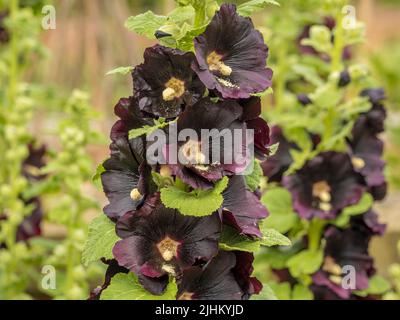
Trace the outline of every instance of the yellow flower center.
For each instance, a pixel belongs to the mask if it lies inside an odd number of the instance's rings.
[[[342,274],[342,268],[336,263],[332,257],[328,256],[327,256],[324,261],[322,268],[324,271],[329,273],[335,276],[341,276]]]
[[[169,274],[174,275],[172,276],[176,276],[176,274],[174,266],[168,264],[164,264],[162,267],[162,271],[163,270]]]
[[[175,257],[177,256],[177,252],[179,244],[180,243],[166,236],[164,239],[157,244],[157,248],[159,251],[162,257],[165,261],[170,261]],[[169,265],[164,265],[167,266]]]
[[[331,188],[327,182],[325,181],[320,181],[315,183],[314,182],[312,189],[312,193],[313,197],[318,198],[320,202],[319,203],[319,208],[324,211],[326,212],[331,210],[332,209],[332,205],[330,204],[331,200]]]
[[[201,146],[201,142],[194,140],[188,140],[180,149],[180,151],[183,156],[188,162],[190,164],[200,165],[205,163],[206,161],[206,156],[202,153]]]
[[[179,98],[184,94],[185,90],[185,82],[174,77],[170,77],[172,78],[165,84],[165,89],[162,94],[163,96],[163,100],[166,101],[171,101],[177,98]]]
[[[139,192],[138,188],[135,188],[131,190],[130,195],[131,199],[135,201],[137,201],[141,199],[142,197],[141,193]]]
[[[223,76],[227,76],[231,75],[232,71],[232,68],[226,65],[222,60],[223,56],[219,54],[214,51],[207,56],[207,62],[210,71],[216,71],[220,72]]]
[[[354,167],[355,168],[359,170],[364,168],[366,164],[365,165],[365,161],[361,158],[357,157],[352,157],[352,159],[351,160]]]
[[[184,292],[178,297],[178,300],[192,300],[193,298],[194,293]]]

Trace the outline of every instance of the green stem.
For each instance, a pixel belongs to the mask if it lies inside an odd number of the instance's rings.
[[[331,56],[332,61],[331,66],[331,72],[337,72],[342,70],[343,66],[342,60],[343,52],[345,46],[344,37],[343,20],[343,16],[341,12],[340,11],[337,15],[336,20],[336,25],[334,37],[334,45],[333,50]]]
[[[283,41],[279,47],[279,50],[277,54],[278,60],[277,66],[277,70],[278,76],[275,78],[276,80],[275,95],[275,104],[278,109],[282,110],[284,104],[283,100],[284,100],[286,82],[286,78],[285,76],[289,67],[287,63],[287,42]]]
[[[314,218],[310,223],[308,233],[309,249],[312,251],[317,251],[320,247],[322,233],[326,223],[324,220],[318,218]]]
[[[9,79],[9,93],[8,97],[9,103],[9,108],[12,108],[15,104],[17,90],[18,78],[18,53],[17,40],[18,34],[17,36],[17,31],[14,25],[11,34],[10,46],[11,46],[10,68]],[[10,17],[15,25],[16,18],[18,13],[19,5],[19,0],[11,0],[10,7]]]

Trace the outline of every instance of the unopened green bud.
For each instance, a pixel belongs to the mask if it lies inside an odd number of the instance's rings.
[[[349,72],[352,79],[356,81],[368,76],[369,72],[368,68],[364,65],[360,64],[356,64],[349,67]]]

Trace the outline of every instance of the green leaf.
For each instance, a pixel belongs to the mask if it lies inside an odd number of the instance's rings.
[[[260,242],[257,240],[252,240],[251,238],[238,234],[237,230],[233,228],[228,226],[224,226],[221,234],[220,243],[220,248],[227,251],[234,251],[234,250],[250,252],[257,252],[260,248]]]
[[[145,36],[151,39],[155,39],[155,32],[163,25],[167,22],[167,17],[154,14],[151,10],[136,16],[129,17],[125,23],[125,27],[130,30],[137,33],[137,34]]]
[[[291,287],[289,283],[288,282],[284,282],[282,283],[270,283],[270,286],[271,288],[275,294],[278,300],[290,300],[291,298]]]
[[[337,89],[336,83],[328,83],[326,84],[318,87],[318,88],[314,93],[310,94],[310,97],[314,104],[322,108],[327,108],[335,106],[337,106],[343,98],[343,92]]]
[[[263,172],[260,163],[254,159],[253,163],[252,170],[250,174],[245,174],[245,181],[247,186],[249,190],[254,191],[259,187],[261,180],[262,175],[263,177]]]
[[[104,290],[101,296],[101,300],[176,300],[177,287],[175,282],[170,282],[164,294],[160,296],[156,296],[151,294],[141,286],[136,276],[132,273],[124,274],[121,273],[116,275],[112,278],[111,282],[108,288]]]
[[[270,247],[273,246],[290,246],[292,242],[288,238],[277,231],[273,229],[270,229],[263,227],[263,223],[261,223],[261,230],[263,234],[263,236],[260,242],[261,245]]]
[[[130,130],[129,133],[129,139],[133,139],[139,137],[143,135],[149,135],[156,131],[156,130],[165,128],[167,126],[175,122],[177,120],[175,120],[168,122],[165,121],[165,118],[160,118],[156,120],[154,120],[154,126],[152,126],[146,125],[140,128]]]
[[[113,74],[125,75],[129,74],[133,71],[134,67],[130,66],[126,67],[118,67],[106,73],[106,75],[115,75]]]
[[[261,97],[267,97],[265,96],[272,95],[273,93],[273,89],[274,88],[270,87],[265,90],[261,92],[257,93],[256,93],[251,94],[251,96],[263,98]]]
[[[367,291],[368,294],[377,295],[383,294],[385,293],[391,289],[391,284],[384,278],[378,275],[375,275],[369,279],[369,285],[366,291]]]
[[[292,300],[313,300],[314,297],[313,294],[308,287],[307,287],[302,284],[296,284],[293,289],[292,294]]]
[[[89,226],[89,231],[88,238],[85,244],[82,255],[82,263],[87,266],[91,262],[96,261],[104,257],[104,258],[109,259],[113,258],[112,249],[114,245],[119,239],[115,232],[115,224],[104,215],[102,215],[92,220]]]
[[[300,76],[313,85],[317,87],[321,86],[324,82],[323,81],[314,67],[307,66],[307,65],[300,64],[296,64],[292,66],[293,71]]]
[[[264,283],[263,284],[263,288],[260,294],[251,296],[250,300],[277,300],[277,298],[274,292],[270,286]]]
[[[280,143],[278,142],[274,144],[269,147],[269,154],[268,156],[270,157],[274,156],[277,152],[279,148]]]
[[[287,265],[291,273],[294,277],[298,277],[305,274],[313,274],[319,269],[322,264],[323,260],[323,254],[322,250],[315,251],[309,250],[304,250],[294,256],[287,261]]]
[[[240,15],[245,16],[250,16],[255,12],[263,9],[269,5],[275,5],[279,6],[279,2],[272,0],[253,0],[246,2],[238,6],[237,11]]]
[[[226,189],[229,179],[226,177],[217,182],[212,190],[194,190],[190,192],[186,192],[180,189],[175,186],[171,186],[161,189],[161,200],[166,207],[169,208],[177,209],[184,215],[196,216],[200,217],[210,215],[221,207],[223,200],[222,192]]]
[[[168,20],[172,21],[175,23],[181,23],[187,20],[188,20],[192,19],[195,15],[195,9],[190,5],[186,6],[178,7],[168,14]]]
[[[275,229],[281,233],[285,233],[292,229],[299,219],[297,214],[293,211],[292,204],[292,199],[291,195],[289,191],[283,188],[275,188],[269,190],[265,193],[261,199],[261,201],[266,207],[269,211],[270,215],[263,223],[265,227]]]
[[[106,171],[103,165],[103,163],[101,163],[101,165],[100,163],[96,169],[96,172],[94,176],[92,177],[92,181],[95,182],[100,179],[102,173],[104,173]]]
[[[333,224],[334,224],[339,227],[344,227],[348,224],[351,217],[357,215],[365,213],[372,207],[374,200],[372,196],[368,193],[364,193],[364,194],[358,203],[352,206],[350,206],[344,209],[342,213],[334,220],[333,219]]]

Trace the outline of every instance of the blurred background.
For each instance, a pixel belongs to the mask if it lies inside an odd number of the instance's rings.
[[[106,75],[108,71],[119,66],[133,66],[141,63],[144,49],[152,44],[152,42],[125,29],[124,22],[129,16],[141,13],[148,9],[162,15],[174,8],[174,0],[118,0],[114,1],[104,0],[54,0],[57,16],[57,29],[43,32],[42,39],[50,55],[49,59],[40,62],[40,68],[34,62],[31,69],[26,75],[26,80],[46,85],[66,92],[57,92],[67,95],[75,88],[83,89],[90,93],[92,104],[100,115],[94,123],[95,129],[106,136],[115,120],[113,108],[119,98],[129,96],[132,92],[130,76]],[[396,249],[396,244],[400,238],[400,217],[399,210],[400,190],[400,94],[400,70],[397,66],[400,60],[400,0],[359,0],[354,2],[357,18],[365,22],[367,27],[367,42],[357,50],[359,60],[369,64],[380,84],[387,90],[389,115],[387,123],[387,132],[384,137],[386,144],[387,176],[391,183],[389,195],[384,202],[377,204],[383,222],[388,223],[388,230],[385,236],[374,240],[372,250],[380,274],[386,275],[387,266],[399,260]],[[46,120],[46,114],[40,114],[33,123],[35,134],[51,146],[57,143],[51,139],[52,120]],[[95,163],[99,163],[107,157],[108,150],[107,139],[103,143],[89,146],[89,152]],[[100,189],[89,186],[87,192],[97,200],[101,206],[107,202]],[[261,15],[255,17],[255,25],[268,26],[268,9]],[[43,231],[50,235],[62,233],[62,230],[48,224]]]

